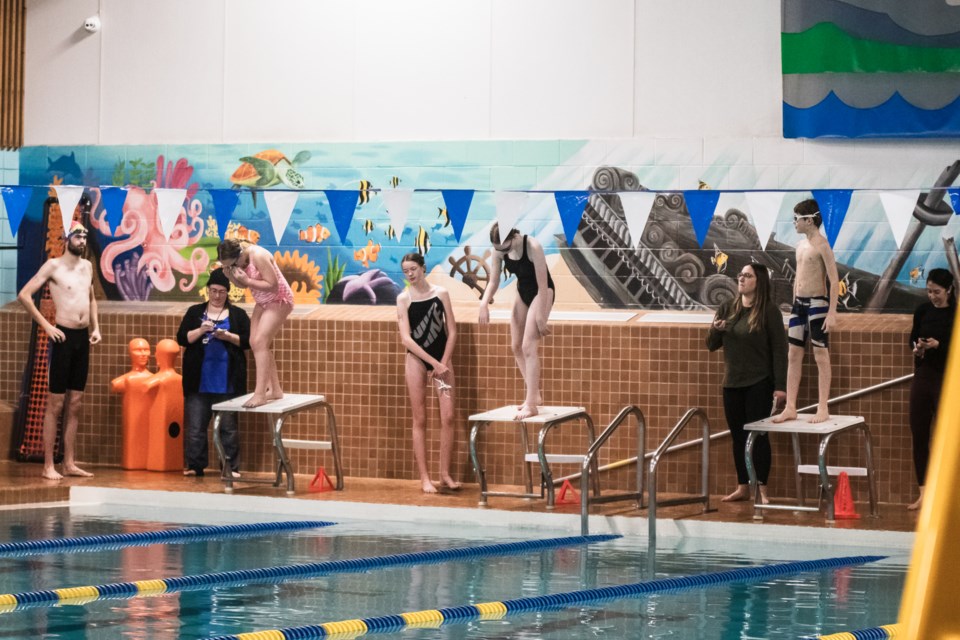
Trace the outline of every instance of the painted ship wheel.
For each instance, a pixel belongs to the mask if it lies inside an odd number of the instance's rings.
[[[459,274],[461,281],[477,291],[481,298],[489,281],[489,267],[487,262],[492,252],[488,249],[481,257],[471,253],[470,245],[464,245],[464,255],[456,260],[452,257],[447,258],[452,266],[449,276],[454,277]]]

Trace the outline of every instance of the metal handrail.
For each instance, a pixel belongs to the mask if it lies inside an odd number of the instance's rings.
[[[649,502],[648,521],[648,544],[651,555],[655,555],[656,541],[656,512],[658,505],[666,506],[704,502],[704,513],[710,511],[709,478],[709,467],[710,431],[709,420],[705,412],[699,408],[690,408],[677,423],[653,454],[650,462],[648,476],[648,498]],[[656,472],[661,458],[686,426],[695,416],[700,418],[703,434],[700,440],[702,444],[701,495],[657,501]]]
[[[638,420],[637,439],[637,450],[641,452],[645,451],[646,433],[645,417],[640,409],[634,405],[630,405],[623,408],[620,412],[589,447],[587,453],[584,457],[580,474],[581,484],[581,535],[589,535],[589,528],[588,519],[590,499],[589,493],[590,479],[590,468],[595,466],[595,459],[600,449],[629,415],[634,415]],[[602,503],[631,499],[637,499],[637,508],[643,508],[643,477],[642,470],[638,465],[637,472],[637,491],[633,493],[620,494],[594,497],[593,502]]]
[[[844,401],[853,399],[903,383],[912,379],[915,374],[909,374],[839,396],[828,400],[828,406]],[[631,464],[637,464],[638,457],[636,456],[598,467],[600,472],[609,471]],[[672,453],[693,447],[702,443],[702,437],[670,446],[664,453]],[[577,472],[570,475],[554,479],[554,484],[558,486],[565,481],[572,481],[581,477],[581,473]],[[731,436],[727,429],[710,435],[710,441]],[[818,404],[812,404],[798,409],[798,413],[816,409]],[[652,458],[653,452],[645,453],[645,459]]]

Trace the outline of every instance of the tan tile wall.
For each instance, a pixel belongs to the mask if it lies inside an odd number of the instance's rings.
[[[275,345],[283,386],[288,392],[325,394],[336,408],[346,476],[416,478],[408,424],[409,406],[402,373],[402,356],[393,308],[325,307],[298,309],[284,327]],[[703,345],[706,326],[557,322],[543,346],[543,383],[545,404],[587,407],[599,431],[627,404],[641,407],[648,425],[647,450],[653,449],[689,407],[703,407],[714,432],[725,430],[721,401],[722,354],[708,352]],[[109,392],[109,380],[127,370],[126,344],[133,337],[145,337],[151,344],[174,335],[185,305],[154,303],[103,303],[100,310],[104,343],[94,349],[78,445],[78,459],[90,463],[118,465],[121,451],[120,398]],[[475,309],[461,309],[454,365],[457,378],[457,447],[454,476],[466,482],[474,481],[467,445],[469,415],[523,400],[523,385],[509,347],[509,328],[503,322],[484,327],[475,324]],[[835,396],[912,372],[906,343],[910,324],[908,315],[842,315],[831,346]],[[880,501],[902,503],[912,500],[915,492],[907,414],[909,387],[905,384],[835,408],[834,413],[865,415],[873,433]],[[0,400],[16,403],[26,352],[29,318],[14,304],[0,311]],[[516,425],[496,425],[483,434],[480,447],[491,483],[521,484]],[[661,491],[694,492],[699,482],[699,450],[693,449],[666,458],[658,483]],[[243,470],[271,470],[274,457],[266,427],[248,418],[241,419]],[[711,453],[711,492],[724,494],[735,486],[729,439],[721,439]],[[771,495],[793,495],[789,439],[775,436]],[[636,432],[631,418],[601,454],[602,465],[636,455]],[[859,436],[844,436],[831,445],[829,463],[855,466],[864,462]],[[323,431],[320,412],[292,418],[286,432],[291,437],[315,437]],[[552,436],[550,451],[568,453],[582,450],[583,434],[572,424]],[[291,455],[299,473],[312,473],[318,466],[333,467],[327,453],[300,450]],[[438,468],[438,415],[434,404],[428,422],[430,469]],[[805,405],[815,398],[816,367],[808,354],[800,398]],[[629,487],[633,480],[629,469],[613,473],[604,486]],[[815,462],[815,442],[803,442],[805,462]],[[864,480],[853,479],[854,498],[866,499]],[[680,440],[700,435],[696,420]],[[555,476],[574,472],[570,467],[557,467]],[[813,495],[813,478],[808,480],[808,495]]]

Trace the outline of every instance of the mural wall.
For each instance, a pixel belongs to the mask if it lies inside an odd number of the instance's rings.
[[[700,167],[700,191],[710,191],[716,207],[698,214],[692,203],[693,194],[662,183],[667,168],[612,162],[609,144],[569,141],[502,142],[157,146],[32,147],[21,150],[20,183],[34,189],[19,231],[18,288],[36,271],[43,247],[61,241],[62,228],[52,185],[77,184],[86,186],[80,209],[91,231],[90,245],[104,299],[119,300],[195,300],[201,297],[220,236],[242,238],[272,249],[300,304],[392,304],[405,283],[398,263],[405,252],[421,252],[434,279],[448,287],[457,301],[478,300],[488,277],[490,223],[502,215],[495,204],[504,190],[527,192],[515,226],[543,242],[557,286],[557,308],[705,310],[734,295],[736,272],[748,261],[764,262],[776,275],[776,299],[785,305],[791,300],[794,246],[798,239],[792,227],[792,206],[812,193],[798,188],[780,193],[776,210],[752,210],[744,192],[712,189],[711,181],[722,185],[724,166]],[[840,311],[911,312],[924,297],[924,275],[930,268],[955,266],[958,190],[952,187],[960,173],[960,161],[945,169],[904,167],[919,183],[908,195],[920,202],[894,220],[874,190],[853,190],[847,206],[824,226],[836,254],[842,280]],[[186,197],[168,239],[158,218],[154,187],[186,189]],[[385,203],[388,189],[413,189],[406,223],[394,225]],[[297,194],[289,222],[279,224],[267,201],[273,192]],[[627,195],[652,190],[646,220],[639,229],[626,208]],[[454,217],[442,190],[474,190],[469,206]],[[555,193],[570,190],[579,210],[561,217]],[[643,141],[626,141],[619,150],[620,158],[644,157]],[[352,218],[346,219],[334,200],[343,196],[356,200]],[[224,212],[232,194],[240,196],[233,212]],[[499,300],[511,296],[508,285]]]

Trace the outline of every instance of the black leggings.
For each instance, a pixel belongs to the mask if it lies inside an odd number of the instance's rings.
[[[749,484],[749,479],[745,459],[745,447],[748,434],[743,428],[745,424],[771,416],[774,386],[769,378],[748,387],[724,388],[723,399],[725,415],[732,438],[733,454],[739,484]],[[772,454],[768,435],[762,434],[755,439],[753,451],[753,461],[759,484],[766,485],[771,467]]]
[[[943,373],[924,367],[919,367],[915,372],[911,387],[909,408],[911,429],[913,442],[913,453],[915,472],[919,486],[924,486],[930,454],[930,444],[933,428],[933,422],[936,416],[943,379]]]

